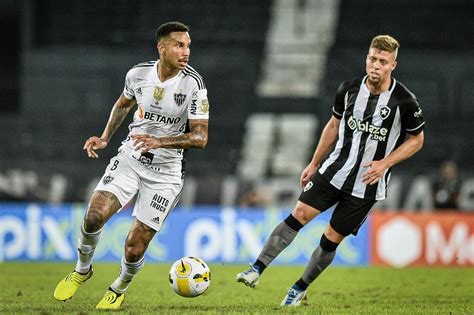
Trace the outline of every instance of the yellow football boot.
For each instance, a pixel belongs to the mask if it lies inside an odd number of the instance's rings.
[[[93,274],[92,265],[90,269],[86,274],[82,274],[75,271],[68,274],[63,280],[59,282],[55,289],[54,294],[54,298],[59,301],[65,301],[72,298],[81,284],[88,280]]]
[[[100,302],[96,305],[96,309],[111,310],[115,310],[119,309],[123,302],[126,295],[122,293],[122,294],[114,292],[111,288],[109,288]]]

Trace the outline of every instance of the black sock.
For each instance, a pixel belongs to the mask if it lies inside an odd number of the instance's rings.
[[[309,284],[306,283],[300,278],[295,284],[300,290],[305,291],[309,285]]]
[[[262,274],[264,270],[265,270],[267,266],[260,261],[261,260],[256,260],[254,264],[252,265],[258,270],[259,274]]]
[[[297,232],[303,227],[303,223],[302,225],[291,213],[284,221],[288,226]]]

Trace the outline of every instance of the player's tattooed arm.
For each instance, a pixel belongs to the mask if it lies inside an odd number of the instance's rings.
[[[111,111],[108,122],[101,137],[93,136],[86,140],[83,149],[87,151],[88,156],[91,158],[98,158],[98,154],[94,150],[100,149],[104,149],[107,145],[112,136],[120,126],[132,107],[137,103],[134,97],[132,100],[127,99],[125,96],[121,95],[114,105]]]
[[[161,148],[173,148],[177,149],[198,148],[203,148],[207,145],[208,139],[208,119],[193,119],[188,121],[190,131],[182,135],[170,137],[161,137],[159,138],[148,134],[134,135],[131,136],[134,141],[135,150],[141,150],[142,152],[146,152],[152,149]]]
[[[100,138],[108,142],[119,127],[122,123],[132,107],[137,103],[134,97],[132,100],[127,99],[125,96],[121,95],[112,108],[110,116],[104,131]]]

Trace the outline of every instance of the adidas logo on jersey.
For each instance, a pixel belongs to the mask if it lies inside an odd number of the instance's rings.
[[[154,217],[156,218],[152,218],[151,221],[155,223],[160,224],[160,218],[158,217]]]

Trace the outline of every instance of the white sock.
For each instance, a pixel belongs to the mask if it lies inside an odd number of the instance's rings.
[[[100,238],[100,233],[101,235],[102,230],[96,231],[98,232],[89,233],[85,231],[82,224],[80,236],[78,240],[78,246],[77,250],[78,254],[78,259],[76,264],[75,271],[82,273],[86,273],[89,271],[92,261],[95,249]]]
[[[128,263],[125,259],[125,257],[122,257],[121,262],[121,267],[119,276],[110,286],[111,289],[117,293],[124,293],[130,284],[133,279],[144,266],[144,257],[137,262]]]

